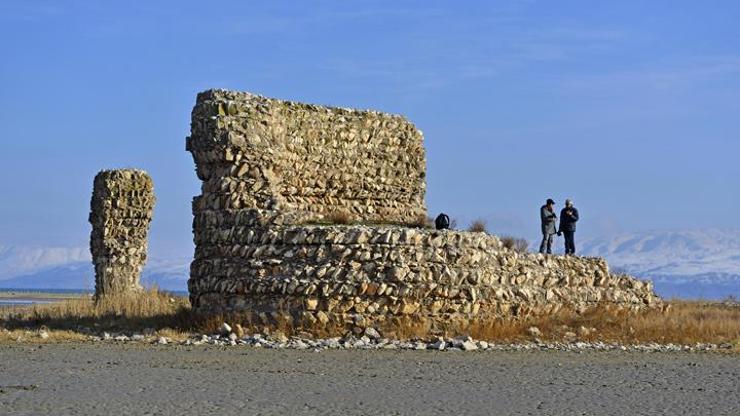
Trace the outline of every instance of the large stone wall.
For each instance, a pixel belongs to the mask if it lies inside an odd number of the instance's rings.
[[[198,177],[203,180],[201,201],[197,203],[198,208],[208,210],[256,208],[293,212],[301,222],[321,221],[329,216],[340,214],[354,221],[406,224],[417,223],[427,215],[424,201],[425,187],[425,157],[421,132],[403,117],[376,112],[317,106],[270,99],[247,93],[218,90],[210,90],[199,94],[192,114],[191,133],[186,146],[195,159]]]
[[[103,170],[95,176],[89,219],[92,226],[90,247],[96,274],[95,283],[96,296],[140,290],[140,275],[147,258],[147,234],[152,217],[155,200],[152,180],[146,172],[132,169]]]
[[[515,316],[531,313],[551,313],[565,306],[584,309],[602,302],[631,308],[641,308],[658,302],[651,285],[626,276],[610,274],[606,262],[600,258],[559,257],[517,253],[503,247],[498,238],[481,233],[445,231],[389,226],[309,226],[281,225],[282,215],[275,213],[252,211],[226,214],[200,213],[195,220],[196,229],[207,230],[197,234],[197,256],[192,265],[189,288],[194,309],[201,312],[222,312],[291,313],[294,318],[345,323],[381,321],[394,316],[414,316],[433,321],[448,322],[472,317]]]
[[[284,314],[309,322],[350,324],[375,322],[408,315],[441,325],[459,319],[518,316],[529,313],[549,313],[566,306],[581,309],[604,303],[639,309],[659,302],[650,285],[627,276],[611,274],[603,259],[522,254],[504,248],[497,238],[481,233],[432,230],[407,226],[426,211],[423,204],[423,152],[420,135],[402,118],[377,113],[342,110],[271,100],[243,93],[211,91],[200,94],[193,113],[192,136],[187,141],[203,183],[202,194],[193,200],[195,251],[189,287],[193,309],[201,313],[241,312],[269,316]],[[391,225],[311,225],[315,214],[330,213],[338,207],[350,208],[355,222],[375,224],[386,218]],[[344,142],[338,139],[347,119],[378,127],[367,129],[363,140]],[[299,185],[320,183],[323,197],[309,197]],[[353,157],[360,154],[368,155],[362,166],[373,166],[378,169],[356,170]],[[377,184],[377,195],[357,198],[367,184]],[[380,143],[401,143],[390,152],[377,150]],[[298,159],[315,161],[307,171],[303,165],[289,165]],[[339,160],[328,168],[319,161]],[[335,183],[327,178],[337,175],[345,179]],[[391,140],[399,134],[405,135],[403,140]],[[310,130],[310,140],[300,135]],[[352,157],[345,160],[345,146]]]

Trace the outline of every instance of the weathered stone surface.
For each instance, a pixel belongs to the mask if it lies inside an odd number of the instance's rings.
[[[155,202],[152,180],[146,172],[134,169],[103,170],[95,176],[89,219],[92,227],[90,242],[92,258],[96,273],[96,297],[110,293],[141,290],[139,282],[141,271],[147,259],[147,236]]]
[[[480,233],[429,230],[410,226],[419,215],[424,215],[424,154],[420,134],[405,119],[384,114],[289,103],[242,93],[210,91],[200,94],[193,113],[192,134],[187,143],[203,181],[202,194],[193,200],[195,252],[189,283],[192,307],[199,313],[243,312],[264,323],[279,316],[313,325],[330,324],[368,327],[400,317],[415,317],[435,324],[491,317],[513,317],[554,312],[564,307],[583,309],[604,303],[636,310],[659,302],[650,283],[610,273],[604,259],[523,254],[506,249],[496,237]],[[341,210],[351,213],[351,220],[375,225],[314,225],[306,224]]]
[[[187,141],[187,148],[196,160],[198,178],[203,179],[202,195],[193,202],[198,212],[226,209],[258,208],[292,213],[295,222],[321,221],[338,212],[356,221],[408,224],[417,222],[426,215],[425,200],[425,156],[421,132],[403,117],[383,113],[303,104],[266,98],[248,93],[219,90],[210,90],[199,94],[192,114],[191,135]]]

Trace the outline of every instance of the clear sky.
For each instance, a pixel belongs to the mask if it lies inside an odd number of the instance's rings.
[[[425,134],[428,163],[428,205],[432,214],[445,210],[463,225],[478,217],[486,219],[492,232],[538,237],[538,209],[545,198],[573,197],[582,213],[581,235],[671,228],[740,227],[740,1],[495,1],[439,2],[434,1],[138,2],[71,1],[0,1],[0,166],[0,244],[86,245],[89,233],[87,218],[93,176],[101,168],[141,167],[153,174],[158,200],[151,236],[153,255],[192,254],[190,198],[200,192],[191,157],[183,148],[196,92],[215,87],[250,91],[273,97],[348,107],[370,108],[407,115]]]

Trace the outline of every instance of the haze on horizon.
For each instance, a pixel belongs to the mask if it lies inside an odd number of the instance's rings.
[[[87,221],[93,176],[99,169],[134,166],[151,172],[158,200],[150,236],[153,255],[192,254],[190,201],[199,191],[191,156],[183,150],[196,93],[211,87],[244,90],[278,98],[404,114],[425,133],[428,168],[427,201],[431,215],[444,210],[464,225],[474,218],[485,218],[492,232],[537,238],[538,210],[544,199],[573,197],[583,216],[580,231],[584,237],[651,229],[740,228],[740,164],[736,161],[740,150],[740,4],[728,0],[707,4],[685,1],[594,3],[582,1],[531,1],[467,2],[464,8],[444,2],[320,2],[283,4],[237,3],[206,7],[196,2],[114,5],[80,1],[44,1],[0,4],[0,53],[0,122],[4,126],[0,159],[5,176],[0,182],[0,244],[85,246],[91,229]]]

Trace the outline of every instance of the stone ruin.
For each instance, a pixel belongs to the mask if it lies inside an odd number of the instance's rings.
[[[95,176],[89,220],[92,225],[90,247],[96,275],[95,280],[95,293],[97,297],[115,293],[121,293],[141,290],[140,275],[147,258],[147,236],[155,202],[152,179],[145,171],[132,169],[102,170]]]
[[[188,284],[194,312],[255,314],[265,321],[281,316],[307,323],[351,325],[389,321],[396,317],[414,317],[433,325],[491,317],[513,317],[554,312],[564,307],[583,309],[604,303],[637,310],[660,303],[650,283],[611,273],[604,259],[523,254],[505,248],[497,237],[482,233],[433,230],[419,226],[425,216],[425,156],[421,132],[403,117],[376,112],[318,106],[277,100],[242,92],[211,90],[198,94],[186,147],[192,153],[203,192],[193,200],[195,255]],[[351,224],[330,224],[338,212]]]

